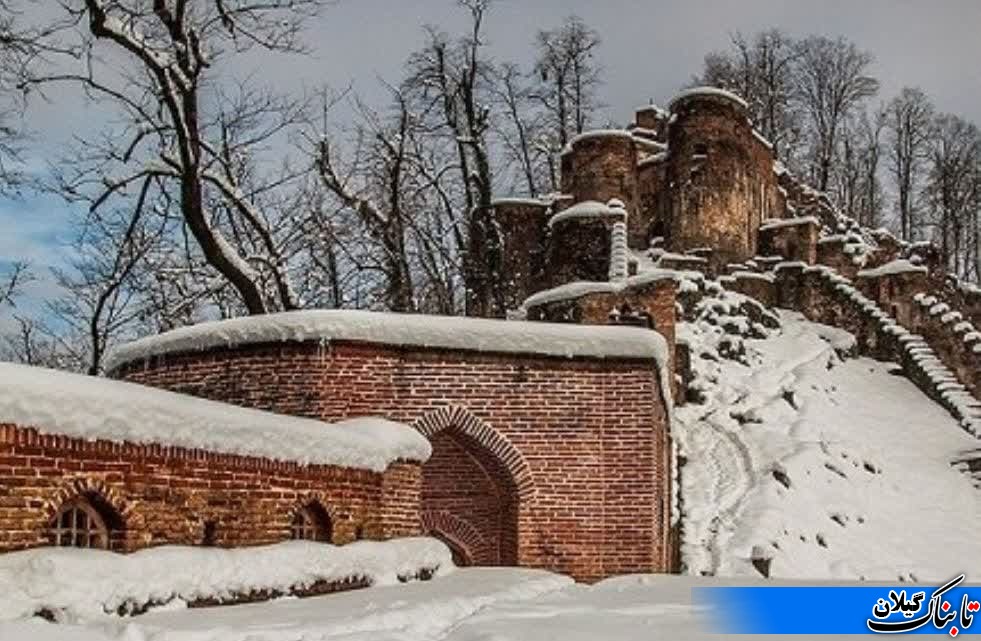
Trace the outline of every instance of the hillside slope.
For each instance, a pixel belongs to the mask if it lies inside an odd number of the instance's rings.
[[[796,313],[780,312],[780,329],[753,331],[767,338],[735,338],[706,316],[682,325],[680,334],[691,346],[695,385],[704,401],[677,408],[674,433],[686,462],[681,472],[684,519],[683,554],[687,573],[726,576],[761,575],[798,579],[941,580],[961,571],[981,577],[981,494],[970,476],[951,464],[972,455],[981,445],[959,427],[953,418],[903,377],[895,375],[896,365],[845,356],[855,340],[845,332],[809,322]]]

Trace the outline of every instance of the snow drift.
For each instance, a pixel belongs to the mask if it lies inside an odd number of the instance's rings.
[[[378,542],[360,541],[341,546],[303,541],[286,542],[263,547],[228,549],[163,546],[123,555],[99,550],[63,548],[41,548],[0,555],[0,621],[29,617],[41,612],[53,613],[59,620],[75,620],[143,610],[149,605],[180,605],[198,600],[230,600],[238,596],[261,592],[285,594],[319,583],[366,579],[373,585],[389,585],[422,574],[451,572],[454,567],[449,549],[436,539],[417,537]]]

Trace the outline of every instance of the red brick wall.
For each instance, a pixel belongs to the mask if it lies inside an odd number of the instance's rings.
[[[407,463],[393,465],[385,474],[328,466],[311,466],[177,448],[113,443],[39,434],[35,429],[0,424],[0,552],[48,544],[47,532],[52,518],[63,502],[92,491],[105,500],[122,523],[122,532],[112,547],[127,551],[151,545],[168,544],[201,545],[206,521],[215,522],[215,545],[238,546],[266,544],[289,539],[290,520],[296,509],[316,500],[331,516],[334,543],[351,542],[360,528],[366,538],[383,538],[420,532],[417,509],[400,513],[389,508],[383,487],[402,500],[419,499],[420,465]]]
[[[323,347],[311,343],[255,346],[207,353],[166,356],[116,372],[125,379],[253,407],[332,420],[373,413],[413,424],[430,438],[446,430],[453,434],[479,464],[459,472],[468,483],[474,482],[478,467],[493,469],[488,460],[507,470],[507,479],[493,481],[497,487],[508,486],[517,514],[501,513],[516,525],[501,528],[498,538],[502,552],[517,546],[517,560],[520,565],[553,568],[587,581],[618,573],[665,570],[666,508],[669,486],[666,414],[653,361],[615,362],[432,351],[337,343]],[[424,482],[423,499],[431,498],[441,482],[430,478]],[[423,500],[423,515],[440,510]],[[444,458],[442,441],[437,439],[437,462]],[[495,540],[492,531],[483,538]]]
[[[461,530],[465,528],[479,531],[479,543],[467,543],[469,563],[477,565],[513,564],[517,562],[517,540],[510,534],[516,530],[517,508],[517,490],[505,467],[476,444],[466,443],[467,437],[443,430],[432,439],[433,456],[424,466],[422,502],[427,512],[436,515],[447,513],[456,518],[453,524],[435,528],[437,533],[452,542],[465,538]]]

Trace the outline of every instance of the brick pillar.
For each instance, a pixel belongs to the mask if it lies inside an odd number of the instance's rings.
[[[421,464],[416,463],[398,462],[391,465],[382,475],[378,526],[372,538],[386,539],[420,535],[422,531],[420,518],[422,478]]]

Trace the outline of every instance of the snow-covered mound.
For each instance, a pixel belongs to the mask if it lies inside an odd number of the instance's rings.
[[[978,442],[959,428],[955,420],[904,377],[895,375],[896,366],[864,358],[841,358],[854,347],[854,338],[844,331],[808,322],[795,313],[780,312],[781,329],[769,329],[765,338],[733,337],[743,327],[733,321],[728,329],[703,317],[681,326],[679,333],[691,346],[696,390],[702,401],[676,409],[674,431],[687,462],[681,471],[684,518],[684,557],[688,573],[724,576],[761,575],[799,579],[940,580],[961,572],[981,576],[981,502],[970,478],[950,465],[978,447]],[[731,354],[733,340],[738,344],[737,354]]]
[[[423,573],[446,574],[454,569],[449,549],[436,539],[418,537],[379,542],[359,541],[342,546],[302,541],[291,541],[263,547],[227,549],[170,546],[156,547],[124,555],[98,550],[63,548],[42,548],[0,555],[0,620],[27,618],[45,610],[63,620],[87,619],[142,609],[149,605],[177,605],[202,599],[225,600],[258,592],[286,594],[322,582],[330,583],[365,578],[373,585],[391,585]]]
[[[383,471],[395,460],[427,461],[432,451],[428,440],[409,426],[376,417],[356,418],[332,424],[239,407],[125,382],[9,363],[0,363],[0,422],[34,428],[43,433],[95,440],[172,446],[246,456]]]

